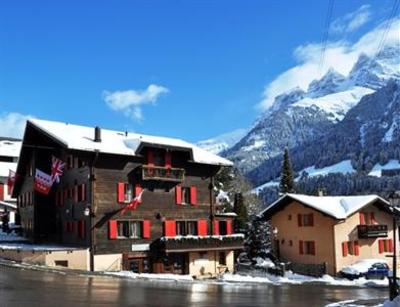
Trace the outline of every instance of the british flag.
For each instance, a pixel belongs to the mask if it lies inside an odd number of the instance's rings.
[[[65,166],[65,163],[59,159],[53,156],[52,155],[52,160],[51,175],[51,179],[53,183],[54,181],[58,183],[60,182],[60,177],[63,173],[63,170]]]

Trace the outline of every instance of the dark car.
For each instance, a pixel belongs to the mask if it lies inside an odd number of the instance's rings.
[[[387,264],[385,263],[376,263],[372,265],[365,274],[365,277],[368,279],[383,279],[389,275],[389,268]]]

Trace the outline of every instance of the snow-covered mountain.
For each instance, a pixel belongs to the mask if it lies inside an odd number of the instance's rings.
[[[400,79],[400,52],[397,46],[387,46],[378,54],[372,57],[361,54],[348,75],[344,76],[333,69],[328,70],[321,79],[312,81],[306,91],[298,87],[275,97],[274,103],[256,122],[248,133],[237,143],[225,151],[224,155],[235,162],[237,166],[255,182],[261,184],[264,176],[264,181],[268,171],[264,167],[257,169],[269,160],[282,155],[284,147],[298,148],[305,144],[324,139],[328,131],[334,131],[336,126],[345,118],[349,111],[356,107],[362,98],[372,94],[378,89],[387,84],[390,79]],[[392,136],[391,131],[400,126],[400,119],[395,118],[390,123],[386,137],[389,141]],[[363,126],[360,131],[368,131],[367,126]],[[309,165],[304,165],[304,168],[313,166],[314,162]],[[359,134],[358,130],[352,133]]]
[[[248,131],[247,129],[238,129],[231,132],[223,134],[213,138],[201,141],[198,142],[197,145],[202,148],[212,153],[217,154],[218,154],[229,148],[238,142],[241,138],[245,136]]]

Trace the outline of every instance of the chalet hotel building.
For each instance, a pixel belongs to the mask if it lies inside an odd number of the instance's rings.
[[[243,235],[233,234],[232,214],[220,213],[215,203],[214,177],[222,166],[232,166],[230,161],[205,151],[182,140],[115,131],[56,122],[32,119],[26,125],[13,193],[17,200],[24,236],[34,243],[44,243],[88,249],[88,270],[131,270],[137,272],[170,273],[198,275],[209,273],[214,274],[234,268],[234,251],[242,249]],[[47,195],[35,191],[35,173],[37,169],[50,175],[53,156],[65,162],[65,167],[58,183],[54,182]],[[127,210],[122,210],[135,199],[139,200],[137,205]]]

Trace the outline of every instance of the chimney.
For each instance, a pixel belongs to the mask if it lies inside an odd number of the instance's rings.
[[[101,128],[97,126],[95,128],[95,132],[94,141],[97,142],[101,142]]]

